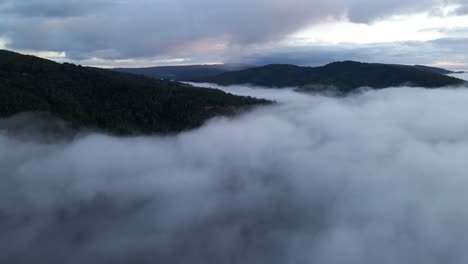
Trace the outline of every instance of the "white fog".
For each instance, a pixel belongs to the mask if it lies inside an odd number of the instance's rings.
[[[464,263],[468,261],[468,209],[465,204],[468,179],[466,160],[468,153],[468,120],[466,113],[468,89],[449,89],[395,88],[365,92],[338,98],[300,93],[289,90],[266,89],[241,86],[233,86],[222,89],[236,94],[254,96],[277,100],[277,105],[258,108],[236,117],[213,119],[200,128],[174,136],[117,137],[96,133],[82,134],[74,138],[55,142],[20,138],[6,132],[12,119],[1,121],[0,142],[0,263],[8,263],[115,263],[383,263]]]

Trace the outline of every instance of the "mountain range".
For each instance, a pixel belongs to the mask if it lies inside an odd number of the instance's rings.
[[[194,79],[215,76],[227,72],[236,71],[254,67],[250,65],[238,64],[215,64],[211,65],[201,65],[167,66],[152,67],[140,68],[118,68],[112,69],[119,72],[123,72],[142,75],[153,78],[159,79],[163,79],[183,81]]]
[[[0,117],[9,117],[23,112],[49,113],[67,122],[71,127],[103,130],[115,134],[131,134],[172,133],[198,127],[207,120],[218,115],[229,115],[253,106],[272,103],[267,100],[238,96],[215,89],[201,88],[168,79],[177,79],[187,81],[216,83],[222,85],[242,84],[246,83],[269,87],[299,87],[303,90],[324,91],[336,89],[344,94],[360,87],[382,88],[405,85],[432,88],[447,86],[457,86],[466,85],[465,81],[445,75],[452,72],[443,69],[419,65],[413,66],[356,62],[352,61],[337,62],[319,67],[305,67],[283,64],[276,64],[250,68],[245,65],[213,65],[147,68],[146,77],[137,69],[134,74],[97,68],[87,67],[66,63],[62,64],[48,60],[0,49]]]
[[[221,85],[249,84],[268,87],[299,87],[303,90],[321,90],[336,89],[340,92],[346,93],[362,87],[368,87],[376,89],[399,86],[411,86],[418,87],[435,88],[447,86],[457,86],[467,84],[464,80],[448,76],[440,73],[453,73],[443,69],[424,66],[413,66],[390,64],[368,63],[364,63],[352,61],[344,61],[331,63],[320,67],[303,67],[285,64],[275,64],[224,73],[214,76],[209,77],[192,79],[191,81],[213,83]]]

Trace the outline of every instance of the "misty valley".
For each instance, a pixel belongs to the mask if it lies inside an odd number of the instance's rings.
[[[0,0],[0,264],[468,264],[468,231],[468,0],[23,0]]]
[[[17,115],[0,120],[0,235],[0,263],[100,263],[460,263],[466,258],[468,212],[463,203],[468,183],[465,167],[468,150],[468,121],[464,115],[468,90],[457,88],[431,89],[403,87],[364,91],[342,97],[297,92],[292,89],[270,89],[239,85],[225,87],[212,84],[195,84],[204,87],[216,88],[228,93],[266,99],[277,103],[258,107],[234,116],[217,116],[198,128],[170,136],[113,136],[107,133],[87,131],[68,137],[58,134],[41,133],[59,122],[52,117],[32,114]]]

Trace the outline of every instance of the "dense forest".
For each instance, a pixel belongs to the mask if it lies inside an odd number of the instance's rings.
[[[194,87],[177,82],[151,79],[146,77],[96,68],[84,67],[66,63],[62,64],[32,56],[28,56],[0,49],[0,117],[5,117],[24,112],[47,112],[68,122],[72,127],[98,129],[117,134],[146,133],[162,133],[175,132],[200,126],[204,121],[217,115],[226,115],[234,113],[238,110],[258,104],[266,104],[271,102],[266,100],[237,96],[219,90]]]
[[[431,88],[441,87],[451,85],[463,85],[465,81],[434,72],[434,68],[429,68],[423,69],[419,66],[414,66],[368,63],[364,63],[349,61],[343,62],[336,62],[320,67],[302,67],[293,65],[281,64],[277,64],[231,72],[227,72],[213,77],[201,78],[193,81],[204,82],[209,82],[222,85],[247,84],[245,83],[270,87],[284,87],[297,86],[306,89],[323,89],[328,87],[332,87],[342,92],[349,92],[361,87],[369,87],[378,89],[396,86],[417,86]]]

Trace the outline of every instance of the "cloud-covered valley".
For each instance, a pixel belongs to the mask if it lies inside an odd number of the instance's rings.
[[[338,98],[297,93],[290,90],[256,89],[239,85],[223,89],[240,94],[260,96],[277,100],[278,105],[263,107],[235,118],[217,118],[198,129],[175,136],[123,138],[94,133],[88,133],[58,141],[19,137],[7,133],[11,119],[0,122],[0,262],[5,263],[388,263],[466,263],[468,256],[465,249],[468,242],[468,210],[465,205],[468,176],[465,168],[468,154],[468,120],[465,113],[468,90],[399,88],[363,92],[344,98]]]

